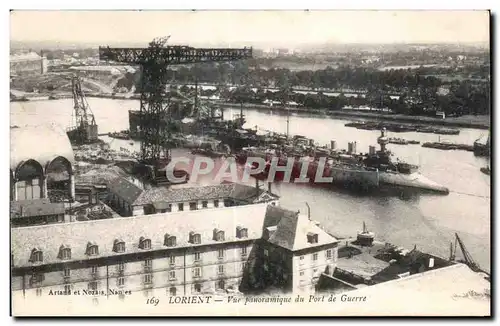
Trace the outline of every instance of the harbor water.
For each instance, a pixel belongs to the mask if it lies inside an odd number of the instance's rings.
[[[458,233],[475,260],[486,270],[490,270],[490,178],[479,170],[488,164],[487,158],[475,157],[470,151],[445,151],[413,145],[397,145],[389,144],[389,148],[397,158],[420,166],[421,173],[430,179],[450,189],[450,195],[415,195],[407,197],[373,195],[375,196],[359,195],[336,189],[328,189],[301,184],[276,183],[272,185],[274,192],[281,196],[281,204],[287,208],[307,212],[306,201],[311,207],[311,214],[332,234],[341,237],[354,236],[362,227],[363,221],[379,240],[390,242],[411,249],[416,245],[418,249],[426,251],[445,257],[449,256],[450,242],[454,240],[454,232]],[[329,144],[331,140],[335,140],[338,148],[347,148],[348,142],[357,141],[357,152],[368,152],[369,145],[376,145],[376,138],[380,135],[379,131],[361,130],[343,126],[349,120],[340,120],[317,116],[293,114],[289,119],[289,134],[298,134],[314,139],[321,145]],[[71,99],[46,101],[11,102],[11,125],[55,123],[65,128],[71,125],[73,104]],[[139,102],[135,100],[120,100],[89,98],[88,102],[93,111],[101,133],[128,129],[128,110],[139,108]],[[244,109],[247,121],[246,128],[255,128],[285,133],[287,129],[287,116],[268,110]],[[460,135],[442,135],[419,133],[389,133],[388,137],[396,137],[423,142],[444,141],[471,144],[487,131],[472,129],[460,129]],[[140,144],[104,137],[115,148],[123,147],[138,150]],[[225,110],[225,117],[229,118],[239,113],[239,108]],[[458,248],[457,257],[462,257]]]

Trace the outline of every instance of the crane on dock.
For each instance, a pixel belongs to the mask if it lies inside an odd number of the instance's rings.
[[[169,97],[167,93],[167,68],[171,65],[191,64],[195,63],[231,61],[252,58],[252,48],[197,48],[186,46],[166,46],[169,37],[161,37],[153,40],[147,48],[121,48],[99,47],[99,54],[100,60],[108,61],[117,63],[139,65],[142,71],[140,105],[140,138],[141,142],[140,159],[142,163],[152,167],[156,170],[162,169],[170,160],[169,140],[171,139],[171,120],[169,116]]]
[[[477,262],[475,262],[472,256],[467,249],[465,245],[457,233],[455,233],[455,240],[454,249],[452,243],[450,243],[450,260],[455,262],[456,258],[456,254],[457,244],[458,244],[461,250],[463,256],[463,260],[458,260],[458,262],[461,262],[465,264],[473,271],[477,273],[482,273],[486,274],[488,278],[490,277],[490,273],[487,272],[482,269],[481,268]]]
[[[92,112],[82,89],[81,77],[74,75],[71,80],[74,109],[73,113],[75,118],[74,123],[67,131],[68,136],[72,144],[78,145],[92,143],[98,141],[98,127],[95,121],[94,115]]]

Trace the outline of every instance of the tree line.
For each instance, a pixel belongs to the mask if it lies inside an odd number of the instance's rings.
[[[226,100],[236,102],[261,103],[266,100],[283,101],[294,101],[307,108],[337,110],[347,105],[354,106],[367,106],[377,108],[387,107],[396,113],[415,115],[435,115],[436,111],[442,111],[449,115],[478,114],[490,114],[490,65],[467,66],[458,68],[423,67],[416,69],[394,69],[382,71],[372,68],[345,66],[315,70],[292,71],[284,68],[261,69],[256,65],[250,65],[244,62],[237,62],[233,64],[202,64],[178,67],[167,71],[167,79],[174,83],[181,84],[208,83],[218,85],[216,93]],[[129,74],[118,84],[129,88],[132,84],[136,84],[136,91],[140,93],[140,78],[135,74]],[[325,96],[326,89],[346,90],[350,89],[366,94],[357,96],[347,96],[343,94],[336,96]],[[291,92],[291,88],[302,87],[317,91],[317,94],[303,94]],[[269,87],[281,89],[277,92],[265,91]],[[230,84],[239,86],[230,91],[226,85]],[[204,95],[212,95],[214,91],[204,91]]]

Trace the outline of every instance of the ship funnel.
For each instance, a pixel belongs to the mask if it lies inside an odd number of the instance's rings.
[[[374,146],[369,146],[369,155],[375,155],[376,151],[376,147]]]
[[[336,150],[336,141],[332,140],[331,139],[330,144],[331,150]]]

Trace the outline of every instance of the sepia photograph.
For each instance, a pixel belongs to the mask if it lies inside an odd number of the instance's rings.
[[[13,317],[71,316],[325,316],[330,317],[491,316],[492,217],[491,186],[491,11],[485,10],[14,10],[10,11],[10,312]]]

